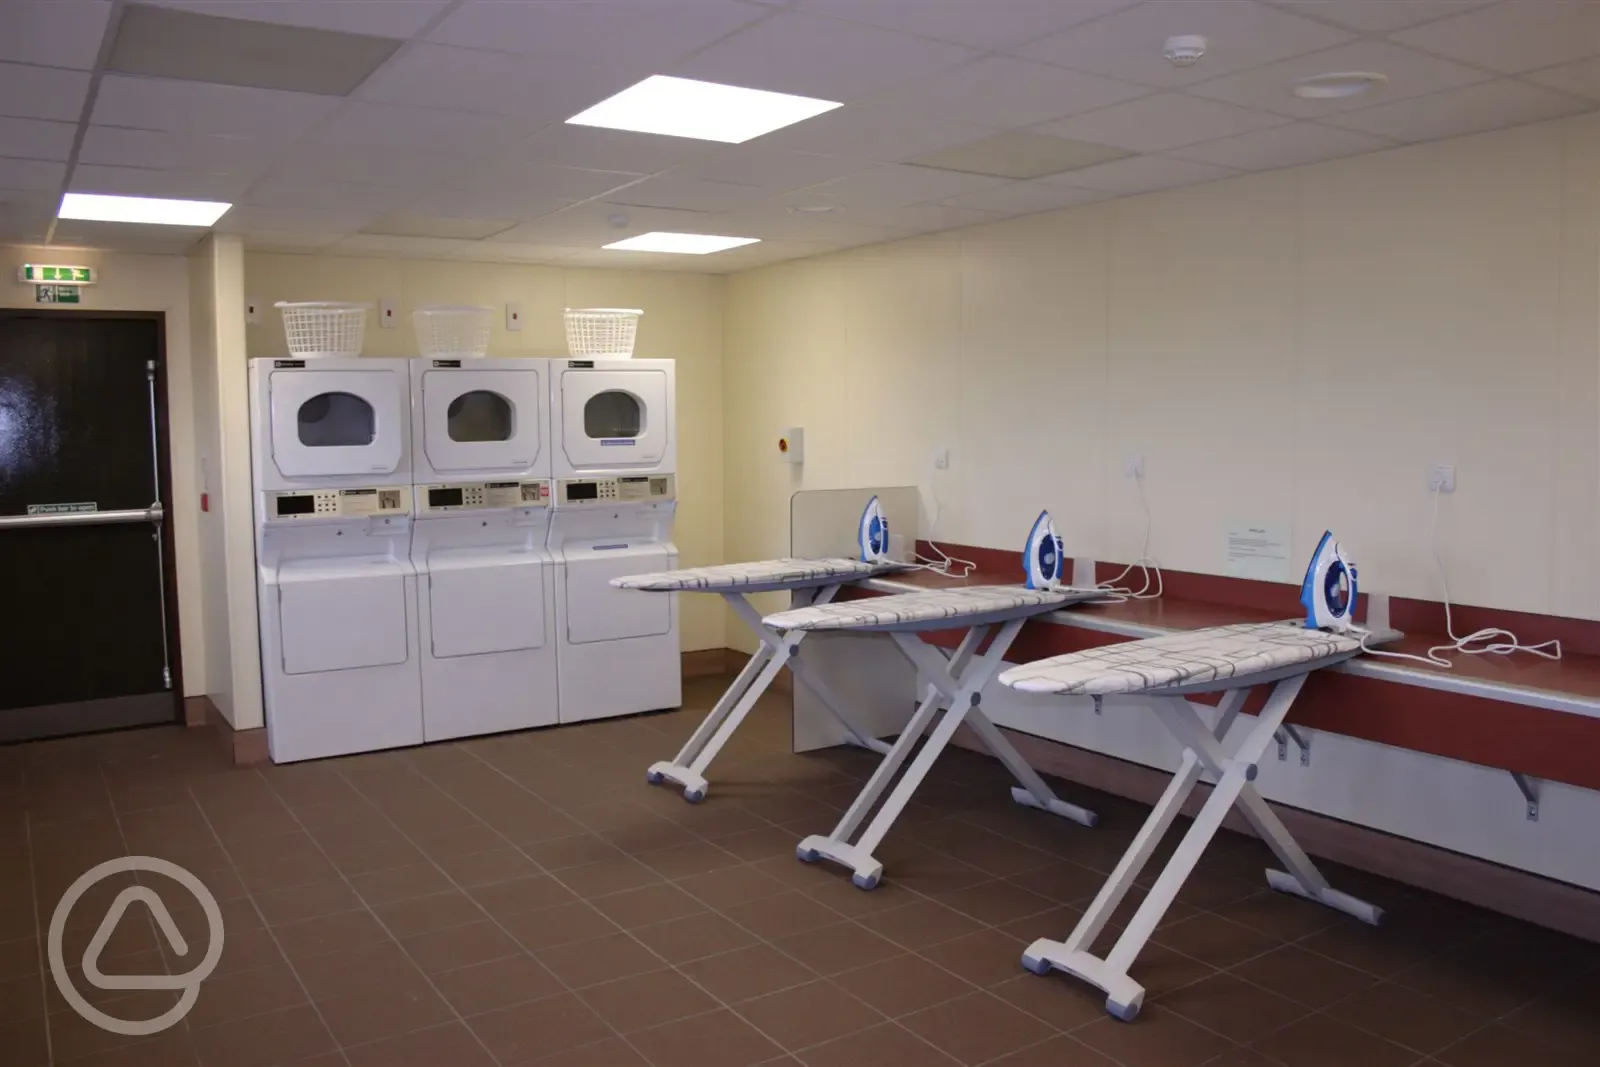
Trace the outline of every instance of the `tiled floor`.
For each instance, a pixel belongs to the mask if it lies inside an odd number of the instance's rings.
[[[1233,836],[1217,843],[1135,971],[1153,992],[1132,1026],[1105,1017],[1099,996],[1065,977],[1036,978],[1019,970],[1018,952],[1034,936],[1064,936],[1142,818],[1136,805],[1062,786],[1105,816],[1095,832],[1010,804],[997,764],[951,752],[886,843],[887,884],[863,894],[836,869],[798,864],[792,850],[802,833],[827,830],[873,762],[861,752],[789,755],[786,717],[775,703],[754,716],[713,770],[713,796],[699,807],[642,780],[647,763],[671,755],[700,710],[283,768],[224,769],[206,737],[171,727],[0,750],[0,1067],[271,1067],[699,1067],[989,1064],[995,1067],[1330,1067],[1572,1065],[1600,1063],[1600,949],[1357,874],[1345,877],[1392,912],[1381,931],[1261,888],[1262,849]],[[153,1038],[118,1037],[82,1021],[43,974],[41,940],[62,892],[92,864],[126,854],[151,854],[189,867],[220,897],[227,932],[221,961],[185,1022]],[[106,974],[186,972],[206,941],[204,914],[158,877],[192,952],[180,959],[137,903],[101,953]],[[72,911],[63,936],[65,960],[78,963],[121,883],[99,884]],[[150,1019],[175,1003],[177,991],[97,991],[75,975],[91,1003],[123,1018]],[[708,707],[723,683],[713,678],[689,684],[691,709]]]

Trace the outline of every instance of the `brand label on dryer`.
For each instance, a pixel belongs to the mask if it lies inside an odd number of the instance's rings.
[[[274,368],[303,368],[307,365],[304,360],[290,359],[278,359],[274,361]]]
[[[590,360],[569,360],[568,365],[569,369],[592,369],[594,366],[594,361]]]
[[[612,438],[614,439],[601,439],[600,443],[603,447],[608,446],[632,446],[636,444],[636,439]]]
[[[436,359],[432,361],[433,368],[460,368],[462,365],[462,361],[458,359]]]

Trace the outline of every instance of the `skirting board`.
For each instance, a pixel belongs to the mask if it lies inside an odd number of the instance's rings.
[[[249,766],[267,762],[269,758],[266,730],[262,728],[235,730],[208,696],[185,698],[185,724],[192,728],[208,728],[213,732],[228,762],[235,766]]]
[[[1271,803],[1272,809],[1309,854],[1591,941],[1600,942],[1600,894],[1529,873],[1294,808]],[[1153,805],[1171,780],[1168,773],[1057,742],[1001,728],[1020,753],[1039,771],[1103,792]],[[1210,794],[1210,786],[1202,782],[1186,803],[1184,813],[1193,817]],[[964,725],[955,736],[955,744],[989,755],[976,736]],[[1223,823],[1229,829],[1252,835],[1251,827],[1233,811]]]

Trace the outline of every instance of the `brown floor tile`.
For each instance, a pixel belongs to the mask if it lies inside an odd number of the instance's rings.
[[[678,879],[676,885],[711,907],[720,908],[732,906],[780,894],[789,890],[788,885],[753,867],[742,865]]]
[[[484,920],[483,911],[476,902],[460,891],[452,890],[438,894],[408,899],[374,906],[372,910],[377,919],[396,939],[466,925]]]
[[[1405,1067],[1418,1061],[1417,1054],[1376,1036],[1349,1026],[1327,1015],[1317,1013],[1251,1044],[1252,1048],[1272,1059],[1298,1067],[1347,1067],[1353,1063],[1364,1067]]]
[[[830,1041],[798,1053],[798,1058],[808,1067],[859,1067],[882,1064],[915,1065],[919,1067],[949,1067],[959,1062],[897,1024],[888,1023]]]
[[[871,892],[863,892],[845,878],[828,878],[820,883],[802,887],[802,892],[845,916],[866,922],[869,926],[871,916],[924,899],[918,894],[894,882],[884,882]]]
[[[624,855],[620,850],[597,835],[588,832],[576,835],[546,840],[521,846],[520,850],[545,870],[554,872],[618,857]]]
[[[509,847],[505,838],[485,825],[479,823],[475,825],[428,833],[412,835],[412,842],[423,854],[442,865],[445,860]]]
[[[933,900],[918,900],[904,906],[879,913],[871,918],[870,925],[875,932],[911,950],[921,950],[971,934],[981,928],[980,923]]]
[[[812,971],[768,945],[760,944],[683,965],[681,969],[714,996],[726,1003],[733,1004],[810,981],[818,977]]]
[[[330,849],[329,856],[333,864],[342,875],[353,878],[361,875],[374,874],[415,866],[426,862],[426,858],[418,848],[405,840],[395,840],[353,844],[336,850]]]
[[[734,1010],[782,1048],[797,1051],[883,1023],[884,1016],[829,981],[816,981],[742,1003]]]
[[[482,851],[437,857],[434,861],[447,877],[457,885],[466,888],[498,883],[542,874],[540,867],[519,850],[508,846]]]
[[[995,929],[983,929],[959,938],[922,949],[920,954],[977,985],[990,986],[1007,981],[1022,973],[1020,957],[1029,942]]]
[[[373,1043],[347,1048],[345,1054],[351,1067],[496,1067],[495,1062],[472,1033],[460,1022],[451,1022],[443,1025],[416,1031]]]
[[[1132,1023],[1125,1023],[1104,1015],[1098,1020],[1073,1031],[1073,1036],[1097,1051],[1123,1064],[1136,1064],[1142,1067],[1198,1067],[1229,1049],[1232,1042],[1156,1005],[1147,1005]]]
[[[581,998],[615,1029],[624,1034],[710,1011],[720,1006],[716,1001],[681,973],[671,969],[662,969],[587,987],[581,993]]]
[[[503,917],[500,922],[506,931],[528,950],[534,952],[574,942],[588,940],[617,932],[617,926],[585,901],[574,902]]]
[[[756,942],[755,936],[718,913],[706,912],[632,930],[632,935],[659,956],[676,965],[748,946]]]
[[[782,1050],[735,1014],[725,1009],[715,1011],[629,1034],[629,1040],[656,1067],[749,1067],[769,1061],[781,1055]]]
[[[1390,978],[1443,950],[1446,944],[1431,944],[1431,936],[1408,927],[1401,921],[1386,922],[1382,927],[1374,928],[1347,918],[1342,919],[1333,926],[1296,942],[1299,947],[1312,951],[1380,978]]]
[[[663,881],[662,876],[639,861],[619,852],[592,863],[561,869],[554,876],[573,893],[586,898],[592,898],[657,884]]]
[[[1505,1025],[1522,1032],[1540,1034],[1552,1041],[1590,1055],[1595,1062],[1600,1062],[1600,1020],[1594,1011],[1593,988],[1593,975],[1565,986],[1561,991],[1537,999],[1500,1020]]]
[[[1459,1040],[1483,1025],[1484,1018],[1397,983],[1385,983],[1370,988],[1327,1009],[1329,1015],[1424,1055],[1430,1055]],[[1600,1056],[1600,1041],[1594,1050]]]
[[[1322,955],[1297,946],[1284,946],[1232,968],[1231,973],[1313,1008],[1323,1008],[1354,995],[1376,984],[1378,979],[1370,973],[1352,968]]]
[[[372,907],[453,891],[454,887],[442,871],[431,861],[394,868],[347,876],[352,888]]]
[[[554,877],[540,876],[500,882],[468,889],[468,893],[491,917],[502,918],[571,902],[577,898]]]
[[[795,834],[774,826],[760,828],[719,837],[715,840],[717,846],[748,862],[780,858],[793,858],[796,844],[800,838]]]
[[[1559,981],[1559,972],[1534,960],[1499,956],[1487,957],[1467,951],[1436,956],[1397,973],[1394,981],[1428,994],[1486,1020],[1502,1017],[1551,992]]]
[[[671,884],[661,883],[595,898],[592,902],[594,907],[624,929],[633,929],[691,915],[706,910],[701,902]]]
[[[1105,1017],[1105,995],[1088,984],[1064,975],[1039,976],[1022,972],[1016,977],[992,987],[988,990],[1003,1001],[1038,1018],[1057,1030],[1071,1031]]]
[[[974,992],[957,999],[902,1018],[900,1024],[964,1064],[979,1064],[1021,1049],[1051,1036],[1053,1027],[986,992]]]
[[[364,910],[337,914],[280,925],[272,931],[285,956],[294,963],[322,955],[343,954],[393,943],[390,935],[372,914]]]
[[[1048,911],[1059,903],[1007,880],[995,880],[938,895],[939,901],[983,923],[997,925],[1021,920]]]
[[[651,1067],[633,1048],[620,1038],[609,1038],[596,1043],[556,1053],[552,1055],[514,1064],[507,1064],[507,1067]]]
[[[294,962],[294,970],[314,1002],[352,993],[379,992],[389,989],[411,987],[421,981],[422,973],[397,944],[391,942],[351,952],[322,955]]]
[[[434,974],[519,954],[526,950],[492,921],[481,920],[477,922],[402,938],[400,944],[424,974]]]
[[[71,1067],[197,1067],[200,1060],[187,1031],[174,1029],[127,1047],[111,1050],[72,1061]]]
[[[688,843],[637,853],[635,858],[665,879],[678,879],[743,865],[744,860],[706,841],[695,841]]]
[[[1219,973],[1187,985],[1162,997],[1161,1006],[1242,1045],[1261,1038],[1311,1013],[1308,1007],[1232,976]]]
[[[906,954],[835,976],[834,983],[889,1017],[904,1016],[971,993],[974,987],[961,978],[919,956]]]
[[[289,1009],[213,1026],[192,1028],[191,1033],[193,1042],[202,1063],[225,1065],[229,1067],[268,1067],[279,1064],[290,1064],[335,1049],[334,1039],[315,1011],[309,1006]]]
[[[842,922],[778,939],[773,942],[776,947],[822,975],[829,976],[894,957],[904,953],[901,947],[873,933],[863,925],[846,920]]]
[[[446,1022],[455,1016],[450,1006],[419,976],[413,980],[393,983],[380,991],[358,993],[318,1000],[316,1007],[336,1040],[343,1046],[365,1043]]]
[[[563,984],[536,959],[525,953],[432,975],[432,983],[461,1016],[471,1016],[564,992]]]
[[[617,932],[602,937],[568,943],[537,952],[537,958],[570,988],[575,989],[663,968],[668,964],[629,934]]]
[[[367,906],[344,880],[312,883],[304,886],[261,893],[252,898],[265,922],[273,926],[302,921],[353,910],[362,910]]]
[[[466,1023],[501,1064],[517,1064],[594,1043],[612,1035],[609,1026],[574,994],[566,993],[468,1018]]]
[[[186,1018],[189,1027],[200,1027],[294,1007],[307,1003],[307,995],[297,976],[287,963],[279,962],[264,967],[209,977],[201,986],[198,999]]]
[[[1048,1039],[992,1062],[991,1067],[1062,1067],[1069,1064],[1073,1067],[1119,1067],[1114,1062],[1070,1036],[1063,1035]]]
[[[1165,927],[1158,928],[1153,936],[1155,942],[1218,968],[1232,967],[1279,947],[1281,942],[1265,934],[1215,915],[1202,914]]]
[[[40,976],[33,974],[0,981],[0,1025],[8,1024],[43,1017],[45,1013],[45,995]]]
[[[1452,1067],[1507,1067],[1525,1064],[1541,1067],[1593,1067],[1595,1060],[1592,1052],[1577,1048],[1544,1034],[1515,1029],[1495,1022],[1436,1054],[1435,1059]]]
[[[31,936],[0,943],[0,981],[40,972],[41,958],[38,940]]]
[[[1341,914],[1321,905],[1295,896],[1268,889],[1215,908],[1215,913],[1281,941],[1294,941],[1311,935],[1342,921]]]

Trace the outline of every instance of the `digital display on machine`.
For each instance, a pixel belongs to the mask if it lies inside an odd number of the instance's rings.
[[[591,482],[570,482],[565,489],[568,501],[590,501],[598,499],[598,484]]]
[[[315,497],[306,493],[305,495],[280,496],[276,498],[277,512],[278,516],[314,514],[315,509]]]
[[[458,487],[453,488],[431,489],[428,492],[428,502],[430,508],[448,507],[458,507],[463,505],[463,490]]]

